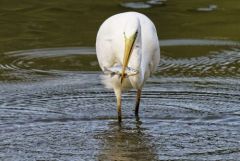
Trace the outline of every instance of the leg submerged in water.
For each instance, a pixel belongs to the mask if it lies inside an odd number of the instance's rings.
[[[117,107],[118,117],[118,121],[121,122],[122,121],[121,110],[121,89],[114,89],[115,95],[116,95],[117,103]]]
[[[135,109],[135,116],[137,116],[138,118],[139,108],[141,96],[141,89],[138,89],[137,92],[136,102]]]

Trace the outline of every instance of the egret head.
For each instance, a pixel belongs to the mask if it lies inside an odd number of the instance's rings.
[[[122,71],[121,82],[122,83],[125,77],[125,70],[128,65],[129,60],[131,55],[134,44],[137,38],[137,36],[140,31],[140,23],[138,19],[132,19],[134,20],[129,20],[128,23],[127,23],[123,34],[124,34],[125,43],[125,47],[123,61]]]

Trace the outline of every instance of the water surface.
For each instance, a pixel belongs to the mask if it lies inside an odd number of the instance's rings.
[[[136,120],[133,110],[136,92],[132,90],[123,94],[123,122],[121,126],[117,123],[116,102],[114,93],[104,88],[100,80],[101,72],[98,66],[94,45],[95,37],[98,27],[104,19],[115,13],[131,10],[126,4],[135,5],[136,1],[112,1],[108,0],[100,1],[95,0],[90,3],[86,1],[58,1],[40,2],[34,0],[30,2],[26,1],[14,1],[2,1],[0,7],[0,139],[0,160],[126,160],[236,160],[240,157],[240,49],[239,22],[237,18],[240,13],[239,3],[233,0],[225,1],[214,0],[190,1],[179,1],[175,0],[161,1],[140,1],[140,3],[151,7],[139,7],[139,1],[134,10],[144,13],[152,19],[156,25],[160,39],[161,53],[161,62],[155,75],[149,79],[143,90],[140,111],[140,120]],[[216,6],[213,10],[207,11],[212,5]]]

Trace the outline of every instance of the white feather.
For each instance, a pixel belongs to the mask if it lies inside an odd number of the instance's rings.
[[[137,30],[138,32],[136,40],[132,50],[132,53],[129,60],[128,66],[139,71],[138,74],[125,79],[124,80],[123,85],[121,85],[120,80],[117,76],[110,77],[110,75],[102,76],[102,81],[107,88],[120,89],[131,89],[129,88],[141,89],[147,79],[156,69],[160,60],[160,52],[159,43],[156,30],[154,25],[150,19],[144,15],[136,12],[128,12],[115,15],[107,19],[101,26],[98,32],[96,42],[96,46],[97,56],[101,69],[104,70],[104,67],[109,68],[114,66],[121,65],[122,67],[123,61],[124,52],[125,44],[125,40],[124,36],[130,35]]]

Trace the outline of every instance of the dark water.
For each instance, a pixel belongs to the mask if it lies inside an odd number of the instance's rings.
[[[127,161],[140,160],[238,160],[240,156],[240,33],[238,17],[240,13],[240,3],[233,0],[225,1],[208,0],[196,1],[177,1],[173,0],[163,1],[141,1],[141,3],[132,1],[90,1],[56,1],[40,2],[35,0],[22,2],[13,0],[0,2],[0,107],[0,160],[12,161],[41,160],[122,160]],[[161,53],[161,62],[155,75],[148,81],[143,90],[140,112],[140,120],[135,119],[133,110],[136,92],[132,91],[123,94],[123,122],[121,126],[117,123],[116,103],[114,93],[104,88],[100,81],[101,72],[96,59],[94,45],[95,37],[98,27],[103,20],[114,13],[126,11],[130,9],[145,13],[155,22],[160,37]]]

